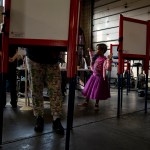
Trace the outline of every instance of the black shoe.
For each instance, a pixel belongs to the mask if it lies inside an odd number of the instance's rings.
[[[64,129],[60,121],[60,118],[58,118],[54,121],[53,122],[53,129],[57,134],[64,135]]]
[[[43,117],[39,116],[36,118],[36,123],[34,129],[36,132],[42,132],[44,128],[44,121]]]

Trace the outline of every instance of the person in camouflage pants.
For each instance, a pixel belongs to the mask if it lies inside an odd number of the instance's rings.
[[[61,72],[59,66],[59,53],[56,48],[55,50],[54,48],[50,49],[49,47],[35,47],[27,49],[27,61],[29,72],[29,73],[31,80],[31,92],[32,96],[33,108],[34,116],[36,117],[36,121],[34,129],[37,133],[43,131],[44,125],[44,107],[43,90],[46,83],[46,86],[48,90],[48,97],[49,95],[51,113],[53,117],[53,128],[56,133],[60,134],[64,134],[64,129],[62,125],[61,124],[60,119],[62,115],[62,102],[61,81]]]

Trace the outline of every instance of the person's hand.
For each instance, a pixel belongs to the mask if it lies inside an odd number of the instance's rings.
[[[14,57],[9,57],[9,62],[14,62],[15,61]]]
[[[93,50],[91,48],[87,48],[87,52],[88,50],[89,52]]]
[[[9,57],[9,62],[13,62],[17,59],[18,55],[18,52],[16,52],[16,53],[13,57]]]
[[[113,54],[111,53],[112,54],[108,55],[108,59],[112,59]]]

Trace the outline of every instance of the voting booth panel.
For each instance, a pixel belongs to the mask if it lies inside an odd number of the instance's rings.
[[[110,44],[110,54],[113,54],[113,58],[112,56],[113,60],[111,74],[111,78],[117,78],[118,68],[118,44]]]
[[[123,54],[131,55],[131,54],[139,55],[143,56],[141,55],[146,55],[146,46],[147,30],[147,25],[144,23],[139,23],[127,21],[125,20],[123,23],[123,28],[124,26],[123,31]]]
[[[113,59],[118,60],[118,46],[120,45],[116,44],[111,44],[110,47],[110,53],[113,54]]]
[[[62,1],[56,0],[20,0],[11,0],[10,13],[10,28],[9,33],[10,43],[17,43],[43,45],[65,46],[67,44],[69,27],[69,18],[70,4],[70,0],[60,0]]]

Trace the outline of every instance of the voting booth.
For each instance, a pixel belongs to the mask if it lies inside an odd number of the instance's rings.
[[[124,62],[125,58],[127,60],[143,60],[144,64],[143,70],[144,70],[148,80],[149,59],[150,45],[150,25],[149,21],[144,21],[132,18],[125,17],[122,15],[120,15],[119,35],[119,39],[118,56],[118,113],[117,111],[118,117],[120,113],[121,101],[120,101],[122,97],[121,89],[122,75],[124,71]],[[145,113],[147,110],[147,97],[145,97]]]
[[[144,21],[131,18],[125,17],[121,15],[120,18],[119,38],[119,46],[118,50],[119,64],[119,74],[123,72],[123,70],[122,63],[123,59],[141,59],[145,61],[149,61],[146,59],[149,59],[149,39],[149,23],[148,21]],[[147,70],[149,68],[145,65],[146,68],[143,69]]]

